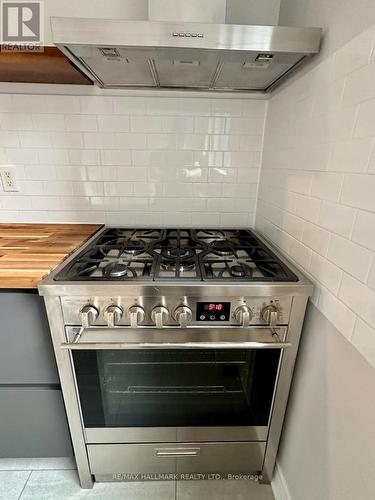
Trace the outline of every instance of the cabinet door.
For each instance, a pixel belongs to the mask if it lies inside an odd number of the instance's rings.
[[[37,293],[1,291],[0,296],[0,385],[9,384],[58,384],[58,377],[49,328],[43,300]]]
[[[63,457],[72,455],[71,443],[61,392],[57,389],[21,388],[0,388],[0,457],[12,458],[43,457]]]

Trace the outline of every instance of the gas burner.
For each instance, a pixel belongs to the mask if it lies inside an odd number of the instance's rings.
[[[221,240],[216,240],[212,242],[210,246],[211,246],[212,252],[216,254],[216,255],[225,256],[233,255],[232,244],[229,240],[225,239]]]
[[[185,247],[179,248],[181,247],[170,247],[162,249],[161,254],[164,260],[174,263],[178,260],[180,261],[184,261],[192,259],[195,255],[195,251],[193,249]]]
[[[176,272],[178,269],[179,273],[182,273],[194,269],[196,265],[195,261],[187,260],[177,263],[176,261],[164,260],[166,259],[162,260],[160,265],[163,270]]]
[[[105,277],[116,278],[127,276],[129,269],[130,268],[126,265],[121,263],[115,262],[114,262],[107,265],[103,268],[103,273]]]
[[[137,255],[141,254],[144,250],[145,246],[145,242],[141,240],[130,240],[126,242],[126,245],[124,249],[123,248],[123,253],[133,255]]]
[[[248,230],[242,229],[149,229],[110,228],[103,231],[94,242],[83,250],[69,266],[56,276],[55,280],[98,281],[114,280],[131,281],[153,281],[172,280],[221,281],[245,282],[266,281],[270,282],[283,281],[296,281],[296,277],[255,234]]]
[[[242,278],[246,276],[246,271],[248,271],[250,270],[248,266],[246,264],[240,263],[240,264],[230,267],[229,271],[231,276],[239,278]]]

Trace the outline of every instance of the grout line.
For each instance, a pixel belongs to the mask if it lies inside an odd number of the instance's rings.
[[[18,498],[18,500],[20,500],[26,487],[31,476],[33,471],[30,471],[29,475],[26,481]]]

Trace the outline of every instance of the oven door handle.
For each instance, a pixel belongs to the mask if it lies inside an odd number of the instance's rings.
[[[211,342],[161,343],[102,343],[62,343],[60,348],[71,350],[115,350],[138,349],[282,349],[290,347],[292,343],[286,342],[218,342]]]
[[[172,330],[130,329],[117,328],[111,329],[96,329],[92,328],[82,329],[67,326],[67,336],[68,342],[61,344],[61,349],[78,350],[100,350],[111,349],[115,350],[136,349],[282,349],[292,346],[286,339],[287,335],[287,327],[269,328],[229,329],[180,329]]]

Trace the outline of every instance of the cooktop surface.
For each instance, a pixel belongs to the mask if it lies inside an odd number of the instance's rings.
[[[55,276],[56,281],[147,281],[178,280],[253,282],[297,282],[297,277],[251,230],[185,229],[141,229],[109,228],[104,231],[72,261]]]

